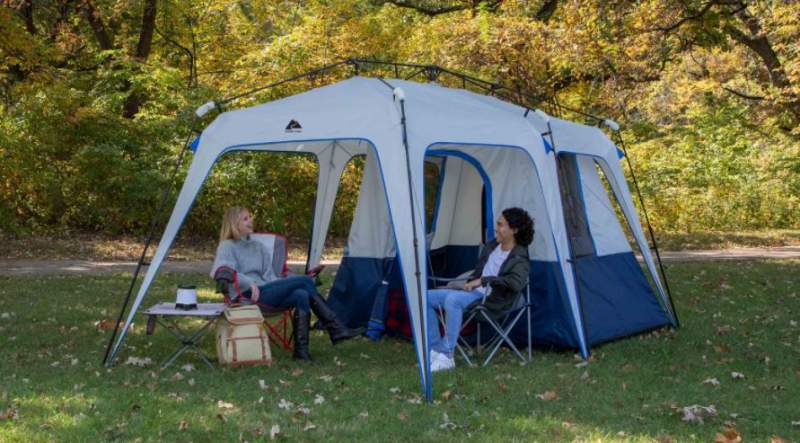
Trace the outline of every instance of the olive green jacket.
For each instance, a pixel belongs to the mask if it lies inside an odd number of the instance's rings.
[[[497,240],[491,240],[484,248],[470,279],[480,278],[482,286],[487,286],[491,289],[485,303],[491,314],[497,315],[511,308],[520,292],[525,288],[529,281],[529,274],[530,268],[528,251],[526,247],[516,245],[510,252],[508,256],[501,266],[497,276],[489,277],[480,276],[491,253],[498,245]]]

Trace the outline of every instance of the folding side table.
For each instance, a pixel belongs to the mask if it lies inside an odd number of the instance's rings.
[[[157,323],[163,326],[175,336],[181,343],[181,347],[168,357],[161,366],[162,371],[168,367],[182,354],[188,350],[194,351],[210,368],[215,369],[212,360],[201,351],[198,345],[210,328],[222,314],[225,308],[224,303],[198,303],[197,309],[191,310],[175,309],[175,303],[157,303],[142,313],[148,316],[148,335],[152,334],[153,327]],[[180,327],[179,321],[181,318],[198,319],[206,320],[198,329],[191,330]]]

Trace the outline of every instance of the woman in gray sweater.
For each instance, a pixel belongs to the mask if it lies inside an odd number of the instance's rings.
[[[333,345],[343,340],[359,335],[360,331],[347,328],[327,305],[318,292],[312,279],[304,275],[289,276],[284,278],[277,277],[273,269],[272,262],[273,252],[261,242],[249,239],[253,229],[253,217],[250,211],[241,207],[234,207],[227,210],[224,216],[220,236],[220,241],[212,268],[211,275],[221,286],[232,302],[248,304],[254,303],[266,311],[276,308],[294,308],[293,322],[294,336],[294,359],[311,361],[308,349],[308,339],[310,316],[310,311],[314,312],[328,332]]]

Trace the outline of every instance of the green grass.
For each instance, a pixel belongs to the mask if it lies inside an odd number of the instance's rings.
[[[281,427],[276,439],[310,441],[446,440],[505,441],[710,441],[727,426],[733,426],[745,441],[767,441],[775,435],[796,442],[800,436],[800,391],[800,261],[671,264],[671,281],[683,327],[677,331],[663,330],[597,347],[590,363],[584,365],[570,352],[537,351],[533,362],[522,367],[505,351],[490,367],[473,369],[461,364],[456,370],[434,376],[435,404],[421,402],[418,374],[411,344],[389,339],[376,344],[358,338],[333,348],[319,332],[312,337],[313,365],[294,363],[284,351],[272,347],[276,362],[272,367],[209,371],[190,355],[166,371],[121,364],[109,370],[100,366],[109,331],[96,329],[95,321],[114,318],[129,281],[126,276],[80,277],[0,278],[0,417],[16,411],[16,418],[0,418],[0,441],[268,441],[274,424]],[[164,359],[177,344],[162,328],[152,336],[144,335],[144,322],[140,318],[119,357],[120,364],[130,356]],[[203,275],[162,275],[145,304],[172,299],[176,282],[208,283]],[[715,407],[719,414],[700,423],[682,422],[679,408],[696,404]],[[557,398],[547,401],[537,396],[553,390]],[[214,298],[209,285],[200,294],[205,299]],[[188,372],[179,368],[189,361],[197,368]],[[293,403],[286,410],[278,406],[282,400]],[[719,387],[702,383],[716,377]],[[211,352],[213,343],[209,336],[204,346]],[[744,374],[744,379],[732,379],[732,372]]]

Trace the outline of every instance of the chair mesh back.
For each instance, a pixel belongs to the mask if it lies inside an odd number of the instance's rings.
[[[276,235],[274,241],[273,256],[273,260],[272,262],[274,271],[277,276],[283,276],[286,274],[287,258],[287,244],[285,238]]]
[[[256,233],[251,235],[251,239],[257,240],[264,245],[267,249],[272,251],[272,266],[276,276],[279,277],[285,277],[288,271],[287,262],[288,258],[287,247],[287,241],[282,235],[271,233]]]

